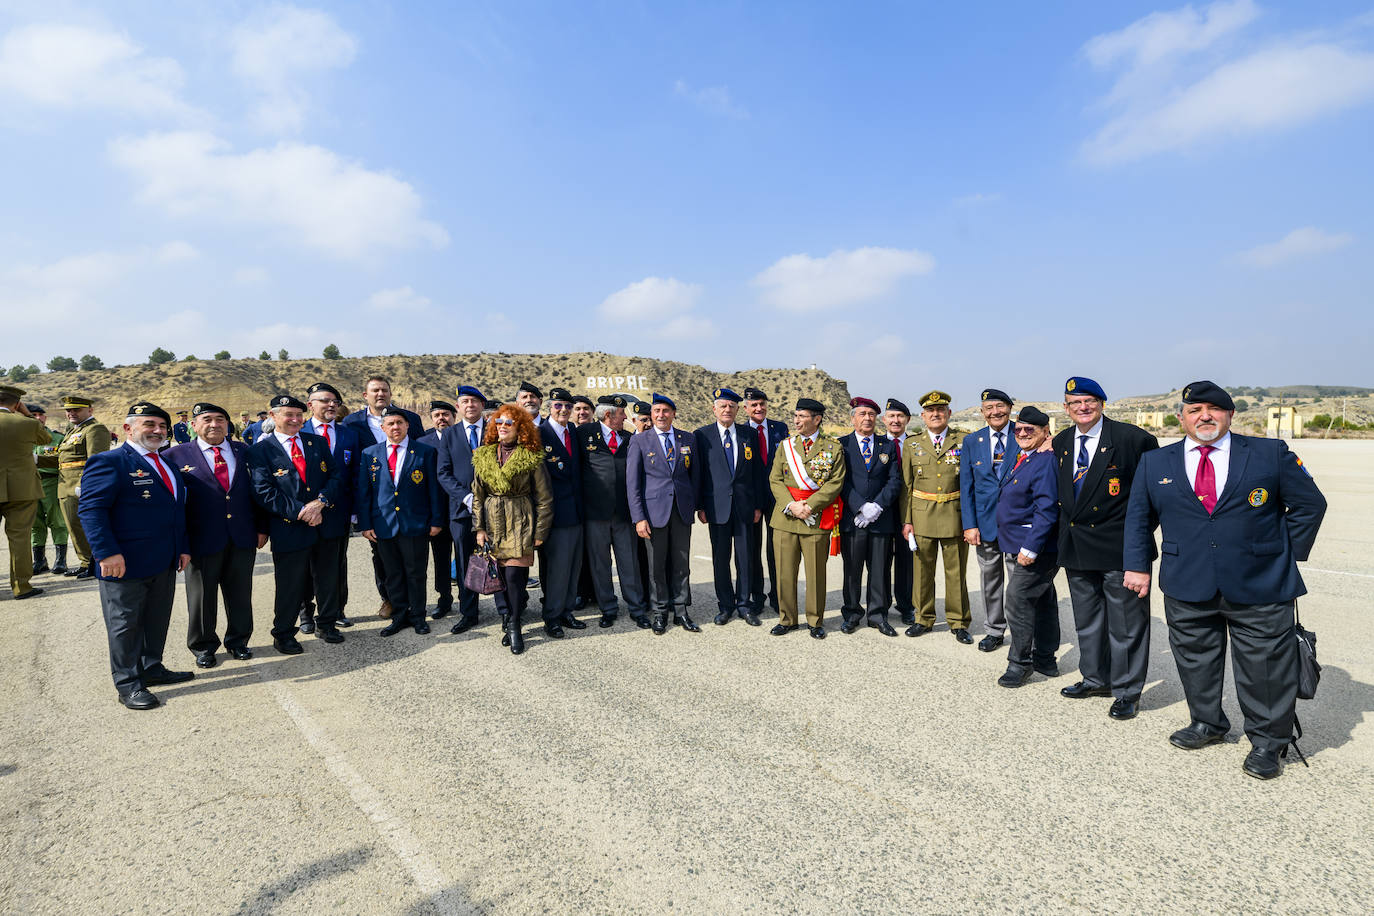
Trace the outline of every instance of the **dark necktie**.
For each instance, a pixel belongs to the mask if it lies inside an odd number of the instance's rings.
[[[1199,457],[1199,463],[1195,477],[1194,488],[1195,493],[1209,515],[1214,511],[1217,501],[1215,469],[1210,460],[1209,454],[1216,450],[1214,446],[1205,445],[1198,447]]]
[[[572,452],[571,445],[571,440],[569,430],[564,426],[562,439],[566,451],[567,451],[570,456]]]
[[[668,462],[671,470],[675,465],[675,454],[670,434],[665,432],[661,434],[665,458]]]
[[[723,443],[723,449],[727,464],[733,477],[735,470],[734,452],[732,438],[732,430],[726,429]]]
[[[900,439],[893,438],[896,462],[900,465],[902,458],[902,443]]]
[[[475,424],[473,424],[468,426],[469,438],[469,443],[471,450],[475,451],[479,446],[477,428]]]
[[[305,459],[296,436],[291,436],[290,441],[291,445],[290,456],[294,466],[298,473],[300,480],[304,483],[307,477]]]
[[[808,438],[809,439],[804,439],[804,454],[809,454],[810,449],[812,445],[812,440]]]
[[[757,429],[761,459],[765,465],[768,459],[768,440],[765,425],[760,425]]]
[[[214,453],[214,475],[221,486],[226,492],[230,490],[231,484],[227,464],[221,453],[220,446],[211,446]]]
[[[1088,438],[1088,434],[1081,434],[1079,438],[1080,442],[1076,460],[1076,465],[1073,480],[1074,496],[1078,496],[1082,487],[1083,479],[1087,472],[1089,464],[1089,458],[1086,445]]]
[[[999,430],[996,434],[996,441],[993,452],[993,464],[995,473],[999,472],[1004,460],[1005,452],[1004,433]]]
[[[870,440],[867,436],[862,439],[862,447],[861,451],[865,464],[866,468],[870,468],[872,455],[870,444]]]

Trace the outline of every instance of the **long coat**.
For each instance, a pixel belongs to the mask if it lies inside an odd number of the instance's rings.
[[[517,446],[505,465],[499,465],[496,444],[481,446],[473,455],[474,478],[472,484],[473,501],[472,520],[474,530],[485,531],[494,556],[497,560],[511,560],[532,556],[536,541],[545,541],[552,526],[553,514],[553,495],[542,454]]]

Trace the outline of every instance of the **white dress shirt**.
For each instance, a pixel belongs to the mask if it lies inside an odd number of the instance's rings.
[[[408,449],[410,439],[408,435],[403,441],[395,445],[396,465],[395,469],[392,473],[393,481],[393,485],[398,488],[402,473],[405,459]],[[390,462],[393,446],[392,442],[386,441],[386,454],[388,463]]]
[[[471,429],[476,429],[476,437],[479,447],[482,443],[483,435],[484,432],[481,419],[473,424],[466,421],[460,421],[461,434],[465,442],[471,443]]]
[[[386,435],[381,425],[382,417],[373,414],[370,409],[365,409],[365,415],[368,426],[373,435],[376,442],[382,442],[386,441]]]
[[[1212,443],[1200,443],[1190,438],[1185,439],[1185,467],[1190,485],[1195,490],[1196,478],[1201,459],[1199,450],[1202,445],[1210,445],[1216,450],[1208,454],[1213,469],[1216,487],[1216,495],[1219,499],[1224,489],[1228,477],[1231,436],[1228,432]]]
[[[547,426],[553,431],[556,438],[560,443],[565,443],[565,433],[569,428],[551,419],[546,420]],[[570,433],[566,442],[566,446],[571,452],[571,438]]]
[[[323,422],[313,421],[314,429],[314,434],[324,437],[324,430],[328,427],[328,443],[330,448],[331,454],[337,454],[339,437],[337,431],[337,421]]]
[[[130,440],[128,444],[141,455],[157,477],[160,486],[162,483],[162,476],[159,472],[159,469],[166,474],[172,485],[172,497],[176,497],[179,485],[175,471],[160,455],[153,457],[149,450]]]
[[[604,423],[599,423],[602,433],[604,441],[609,445],[614,432],[617,449],[623,444],[626,435],[623,431],[613,430],[609,426]]]
[[[213,473],[215,463],[214,448],[219,448],[221,457],[227,466],[229,480],[233,480],[236,467],[236,460],[227,438],[220,446],[213,446],[198,437],[195,441],[199,444],[208,465]]]
[[[1081,445],[1085,443],[1089,468],[1099,450],[1098,446],[1103,430],[1103,418],[1099,419],[1087,433],[1083,433],[1075,426],[1073,439],[1070,451],[1070,458],[1076,471],[1078,467],[1078,457]],[[1086,443],[1081,442],[1084,435],[1088,437]]]
[[[926,429],[933,446],[939,448],[949,432],[947,426],[946,429],[938,435]]]

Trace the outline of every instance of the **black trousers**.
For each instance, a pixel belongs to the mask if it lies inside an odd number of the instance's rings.
[[[221,644],[217,631],[218,605],[221,592],[224,599],[226,629],[223,644],[228,649],[246,648],[253,629],[252,590],[256,550],[229,545],[217,553],[192,557],[185,571],[185,587],[188,609],[187,647],[191,652],[216,651]]]
[[[384,601],[388,600],[388,591],[386,585],[386,572],[382,557],[376,542],[370,542],[372,564],[374,575],[374,581],[379,597]]]
[[[468,561],[476,548],[475,532],[470,518],[450,520],[450,532],[456,557],[458,576],[458,609],[460,618],[476,619],[478,614],[478,603],[479,595],[467,589],[464,583]]]
[[[137,579],[98,580],[102,612],[106,626],[112,676],[118,693],[122,696],[144,688],[143,677],[145,671],[161,666],[175,593],[176,569],[170,565],[166,570],[149,577]]]
[[[906,539],[898,534],[894,536],[892,560],[894,597],[894,605],[904,621],[915,616],[915,610],[913,601],[914,587],[914,573],[915,557]]]
[[[294,637],[298,630],[296,622],[308,583],[313,579],[317,605],[316,620],[319,627],[334,627],[341,612],[339,553],[347,548],[348,537],[322,538],[309,548],[295,551],[273,553],[275,593],[273,626],[271,632],[274,640]]]
[[[393,607],[393,621],[401,621],[413,625],[423,622],[426,616],[429,539],[427,535],[409,536],[399,535],[393,538],[379,539],[374,542],[386,576],[386,598]]]
[[[845,623],[856,623],[862,618],[865,608],[863,578],[867,571],[866,607],[868,620],[875,623],[886,618],[891,598],[891,560],[893,536],[887,533],[879,533],[857,528],[851,531],[841,531],[842,581],[842,615]]]
[[[580,524],[551,528],[546,539],[539,549],[541,580],[544,596],[542,607],[542,616],[545,621],[551,622],[572,611],[577,594],[583,555],[582,528]]]
[[[1004,592],[1005,613],[1011,633],[1008,655],[1008,671],[1022,672],[1034,665],[1044,666],[1054,663],[1061,636],[1054,579],[1059,567],[1052,557],[1041,555],[1031,566],[1023,567],[1008,555],[1011,570]]]
[[[498,613],[504,618],[515,613],[517,621],[522,621],[528,602],[528,589],[529,567],[504,565],[500,567],[505,588],[493,596]]]
[[[584,555],[590,564],[597,606],[603,615],[614,616],[619,612],[619,606],[611,575],[611,555],[615,556],[615,568],[620,587],[620,593],[633,617],[648,614],[648,603],[645,592],[646,582],[641,578],[640,561],[644,542],[637,536],[634,526],[628,521],[609,520],[605,521],[588,520],[584,524]]]
[[[1149,656],[1150,622],[1149,601],[1124,588],[1122,570],[1098,571],[1065,569],[1079,643],[1080,658],[1079,667],[1083,682],[1089,686],[1109,686],[1115,698],[1132,701],[1138,700],[1146,680]]]
[[[723,613],[737,612],[741,617],[752,610],[752,593],[756,563],[752,549],[752,520],[736,519],[724,524],[709,524],[708,529],[711,546],[714,583],[719,611]],[[733,553],[733,580],[731,573]]]
[[[429,544],[434,570],[433,578],[434,588],[438,596],[437,607],[442,610],[451,610],[453,605],[453,586],[451,568],[454,546],[452,535],[447,529],[441,529],[440,533],[429,537]]]
[[[647,547],[653,596],[652,603],[656,613],[677,613],[677,609],[688,607],[691,603],[690,583],[690,525],[682,519],[674,508],[666,525],[660,528],[652,528]]]
[[[339,554],[338,588],[339,592],[339,616],[345,616],[349,596],[348,583],[348,539],[345,535],[343,539],[343,546]],[[307,583],[300,611],[300,619],[302,623],[308,622],[314,619],[314,607],[316,599],[316,591],[312,575],[307,574]]]
[[[766,597],[768,605],[776,612],[778,608],[776,584],[776,563],[773,545],[773,533],[768,521],[768,510],[765,509],[763,519],[750,525],[749,551],[751,559],[750,602],[755,612],[762,611]],[[767,571],[767,593],[764,589],[764,575],[765,563]]]
[[[1192,719],[1225,731],[1231,726],[1222,708],[1227,638],[1229,632],[1237,698],[1243,714],[1245,732],[1255,747],[1275,751],[1283,750],[1293,734],[1299,665],[1292,602],[1246,605],[1229,602],[1218,594],[1208,601],[1192,603],[1164,596],[1164,605],[1171,647]]]

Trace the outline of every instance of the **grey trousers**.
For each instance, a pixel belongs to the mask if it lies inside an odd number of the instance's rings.
[[[566,613],[572,613],[576,596],[581,567],[583,546],[583,525],[577,524],[551,528],[540,550],[540,578],[544,592],[542,617],[546,621],[555,621]]]
[[[1080,655],[1079,668],[1083,683],[1089,686],[1109,687],[1114,698],[1132,701],[1138,700],[1145,684],[1149,658],[1150,620],[1149,601],[1126,589],[1122,583],[1124,573],[1120,570],[1103,571],[1065,569],[1078,638]]]
[[[1006,591],[1006,612],[1011,624],[1011,644],[1008,654],[1008,670],[1022,672],[1034,665],[1048,666],[1054,663],[1061,637],[1054,579],[1059,569],[1053,555],[1039,557],[1036,562],[1026,567],[1016,565],[1013,555],[1006,555],[1009,569]]]
[[[651,535],[647,542],[648,559],[653,590],[653,609],[659,614],[676,613],[691,605],[690,576],[690,543],[691,527],[674,508],[666,526],[659,528],[651,528]]]
[[[620,585],[620,593],[632,617],[648,614],[648,602],[645,591],[646,584],[641,580],[638,559],[639,539],[632,522],[615,520],[599,521],[588,520],[584,524],[584,549],[589,560],[597,604],[603,615],[612,616],[618,613],[619,607],[611,575],[611,557],[614,553],[616,574]]]
[[[173,565],[166,570],[149,577],[137,579],[99,580],[98,587],[107,633],[112,676],[118,693],[123,696],[144,688],[143,677],[145,671],[161,666],[175,593],[176,571]]]
[[[995,540],[981,542],[975,549],[980,572],[982,598],[985,610],[985,631],[989,636],[1003,636],[1007,627],[1007,616],[1004,606],[1004,585],[1015,565],[1015,559],[1009,555],[1004,555]]]
[[[1233,604],[1219,595],[1204,603],[1185,602],[1165,596],[1164,605],[1171,647],[1192,719],[1224,731],[1231,726],[1222,708],[1225,658],[1229,631],[1237,697],[1244,717],[1244,731],[1256,748],[1278,751],[1284,748],[1292,737],[1298,681],[1298,654],[1292,602],[1248,605]]]

